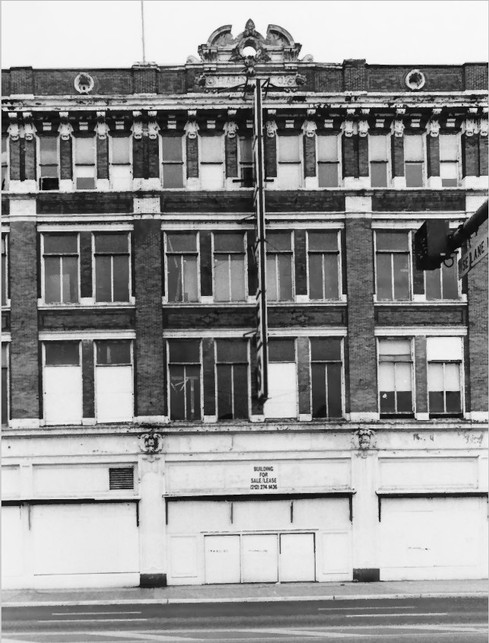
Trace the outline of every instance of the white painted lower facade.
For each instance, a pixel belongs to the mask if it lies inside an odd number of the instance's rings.
[[[2,581],[5,588],[136,586],[140,584],[198,584],[271,582],[481,578],[487,577],[487,426],[465,422],[463,427],[446,425],[435,428],[371,425],[372,434],[362,449],[356,430],[280,425],[230,425],[222,429],[159,427],[160,447],[155,454],[144,452],[138,427],[91,427],[37,431],[8,430],[2,440]],[[134,468],[134,488],[114,488],[109,470]]]

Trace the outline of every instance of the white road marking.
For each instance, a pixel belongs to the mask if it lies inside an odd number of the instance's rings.
[[[70,615],[81,616],[86,615],[90,616],[107,615],[121,615],[132,614],[130,615],[139,614],[143,613],[140,611],[122,611],[108,611],[100,612],[102,611],[82,612],[61,612],[63,613],[52,612],[53,616],[66,616]]]
[[[85,619],[37,619],[37,622],[54,623],[81,623],[104,622],[125,622],[146,621],[150,619],[146,618],[128,618],[130,619],[122,618],[104,618],[100,619],[95,619],[91,620]]]
[[[405,609],[414,609],[416,606],[400,606],[394,607],[378,606],[376,607],[372,606],[367,607],[338,607],[318,608],[318,611],[336,611],[343,610],[341,611],[350,610],[378,610],[382,609],[386,610]]]
[[[390,613],[378,614],[354,614],[356,615],[348,614],[344,615],[345,618],[370,618],[389,617],[393,617],[400,616],[406,617],[431,616],[446,616],[450,613],[415,613],[417,612],[409,613],[394,613]]]
[[[132,642],[135,639],[141,639],[144,641],[156,641],[161,643],[175,641],[202,641],[205,639],[184,636],[182,631],[180,630],[178,635],[166,633],[165,634],[159,633],[154,633],[152,634],[147,632],[141,633],[133,632],[117,632],[117,637],[130,639]],[[96,636],[114,636],[115,632],[99,632]]]

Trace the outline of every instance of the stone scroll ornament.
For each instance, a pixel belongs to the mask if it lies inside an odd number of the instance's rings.
[[[163,448],[163,438],[162,434],[154,432],[150,432],[139,435],[139,443],[141,451],[147,455],[155,455],[161,452]]]
[[[359,450],[364,453],[376,447],[375,442],[376,435],[374,430],[370,429],[360,429],[355,432],[355,438],[358,445]]]

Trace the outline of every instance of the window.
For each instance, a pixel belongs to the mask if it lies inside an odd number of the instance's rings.
[[[370,176],[371,180],[371,187],[387,187],[388,183],[388,165],[389,153],[390,135],[370,135],[369,140]]]
[[[78,270],[78,234],[67,234],[45,233],[43,237],[44,283],[44,303],[77,303],[79,299]]]
[[[461,371],[463,351],[463,339],[458,337],[437,337],[433,338],[427,338],[428,384],[429,412],[431,416],[459,416],[462,412],[462,375]]]
[[[110,173],[111,187],[116,190],[127,190],[132,188],[131,144],[131,136],[114,136],[109,139],[110,143]]]
[[[1,236],[1,266],[0,268],[1,272],[0,276],[1,280],[1,305],[3,306],[7,305],[9,293],[8,282],[9,277],[8,272],[8,236],[5,234]]]
[[[200,169],[201,185],[202,189],[214,190],[215,189],[222,189],[224,185],[224,145],[222,136],[201,135],[200,140]]]
[[[270,339],[268,346],[269,355],[268,374],[268,380],[269,384],[268,391],[269,396],[264,405],[264,414],[266,418],[297,418],[298,399],[297,372],[295,357],[295,339]]]
[[[410,269],[409,232],[385,231],[376,231],[376,286],[377,300],[410,300]]]
[[[200,340],[170,340],[168,344],[169,356],[169,384],[170,416],[172,420],[183,420],[192,421],[201,419],[201,373]]]
[[[218,419],[224,420],[231,419],[243,419],[248,418],[248,346],[245,340],[223,339],[216,341],[216,372],[217,394],[217,409]]]
[[[59,190],[59,165],[58,142],[58,137],[41,136],[39,139],[39,186],[41,190]]]
[[[1,347],[1,426],[8,426],[9,412],[9,369],[8,367],[9,363],[8,348],[6,344],[2,344]]]
[[[420,134],[407,134],[404,138],[404,149],[405,171],[406,187],[422,187],[424,184],[424,147],[423,136]]]
[[[267,297],[269,301],[284,301],[291,300],[293,296],[292,273],[292,238],[290,232],[268,232],[266,238],[266,267]]]
[[[245,264],[244,233],[214,233],[214,297],[216,301],[241,301],[245,300],[246,293],[245,288]]]
[[[178,137],[162,136],[162,178],[163,188],[181,188],[184,186],[183,179],[183,142],[182,137]]]
[[[308,273],[309,299],[314,300],[337,300],[339,297],[339,292],[340,254],[338,248],[338,231],[312,231],[307,233],[308,243]]]
[[[249,135],[248,137],[239,137],[239,174],[241,181],[241,187],[253,187],[254,183],[253,158],[252,139]]]
[[[117,422],[131,421],[133,417],[133,378],[131,352],[131,342],[127,340],[96,341],[95,393],[95,413],[97,422]]]
[[[339,163],[338,140],[338,135],[317,135],[318,166],[318,187],[338,187],[339,183]]]
[[[8,169],[9,165],[8,150],[8,136],[1,136],[1,169],[2,173],[1,180],[1,190],[8,190],[8,183],[9,173]]]
[[[284,190],[291,190],[296,189],[302,186],[302,177],[301,150],[302,136],[296,135],[283,135],[277,137],[278,151],[278,167],[277,171],[278,187]]]
[[[55,341],[44,343],[43,397],[44,421],[49,425],[81,424],[82,416],[82,371],[80,363],[80,342],[67,342]]]
[[[313,418],[342,418],[342,372],[341,339],[335,338],[312,338],[310,342],[311,346],[311,377],[312,399],[312,412]]]
[[[385,339],[379,341],[378,347],[379,353],[379,384],[380,410],[381,415],[413,415],[412,383],[412,366],[411,341],[402,339],[397,340]]]
[[[448,267],[443,263],[438,269],[429,271],[424,271],[425,279],[426,300],[455,300],[460,298],[459,291],[459,286],[457,260],[455,259],[452,265]]]
[[[193,302],[198,301],[199,296],[198,279],[198,266],[197,233],[172,233],[166,235],[168,294],[168,301],[175,302]]]
[[[94,136],[89,138],[74,138],[75,146],[75,185],[77,189],[95,189],[96,185],[96,169],[95,165],[96,151],[96,140]]]
[[[439,134],[440,158],[440,172],[442,187],[457,187],[459,182],[459,166],[458,162],[459,154],[459,138],[457,134]]]
[[[95,251],[95,293],[97,302],[129,302],[130,275],[129,264],[129,242],[128,233],[95,233],[94,237]]]

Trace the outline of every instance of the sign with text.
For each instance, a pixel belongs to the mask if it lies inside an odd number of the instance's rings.
[[[467,247],[458,263],[459,273],[459,277],[461,278],[467,274],[481,259],[487,255],[488,251],[488,240],[487,233],[483,232],[476,235],[467,242]]]
[[[261,491],[272,490],[276,491],[278,488],[276,465],[254,465],[250,480],[250,490]]]

